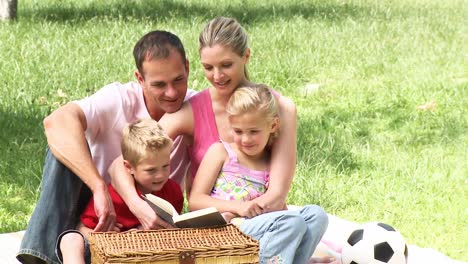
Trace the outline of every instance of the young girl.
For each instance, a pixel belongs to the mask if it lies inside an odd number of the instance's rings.
[[[279,132],[279,120],[277,100],[268,87],[261,85],[255,85],[248,87],[238,88],[231,96],[226,109],[234,143],[229,143],[222,141],[215,143],[209,148],[198,169],[189,199],[189,206],[192,211],[210,206],[214,206],[225,214],[226,219],[239,226],[242,231],[260,241],[260,263],[307,263],[312,255],[326,229],[328,219],[326,213],[319,207],[314,205],[305,207],[298,211],[280,211],[268,213],[264,213],[264,208],[254,199],[264,194],[269,187],[269,181],[270,147]],[[232,218],[238,215],[245,218]]]

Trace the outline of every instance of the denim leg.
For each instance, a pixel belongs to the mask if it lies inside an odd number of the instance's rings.
[[[307,263],[307,262],[313,254],[316,248],[327,228],[328,224],[328,217],[324,210],[320,206],[314,205],[308,205],[297,211],[292,211],[299,214],[306,223],[307,231],[304,235],[303,239],[298,248],[296,255],[294,259],[294,263]]]
[[[55,244],[58,237],[63,231],[70,229],[75,229],[77,223],[79,214],[91,197],[91,193],[78,177],[66,167],[58,161],[48,147],[47,150],[41,184],[41,191],[40,196],[29,222],[18,253],[17,258],[20,262],[29,264],[44,263],[59,263],[55,254]]]
[[[246,219],[239,227],[241,231],[259,241],[260,247],[260,263],[264,264],[271,263],[294,263],[296,252],[303,239],[304,234],[307,232],[307,227],[304,219],[297,212],[291,211],[278,211],[276,212],[266,213],[250,219]]]

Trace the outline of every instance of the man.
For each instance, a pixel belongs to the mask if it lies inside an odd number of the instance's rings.
[[[49,148],[47,152],[41,187],[41,194],[23,239],[17,259],[24,263],[59,263],[54,253],[56,238],[65,230],[75,228],[79,215],[91,196],[90,190],[94,196],[95,211],[100,221],[93,231],[108,231],[116,228],[114,207],[107,189],[110,178],[107,170],[112,161],[121,154],[120,147],[121,131],[126,124],[142,118],[152,118],[157,121],[167,112],[175,112],[180,108],[186,96],[189,66],[182,43],[178,37],[171,33],[163,31],[153,31],[142,37],[135,46],[133,52],[137,69],[134,73],[139,83],[131,82],[126,84],[114,83],[108,85],[89,97],[66,104],[52,113],[44,119],[44,126]],[[171,177],[181,184],[187,170],[188,160],[184,143],[182,138],[177,138],[171,156]],[[139,219],[145,229],[170,227],[169,225],[155,216],[151,219]],[[138,208],[134,210],[145,210],[148,208]],[[187,95],[191,95],[195,92],[191,91]]]

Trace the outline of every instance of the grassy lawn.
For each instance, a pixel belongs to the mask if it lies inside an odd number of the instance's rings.
[[[205,22],[218,15],[233,16],[243,24],[250,37],[252,53],[249,69],[252,80],[266,83],[295,100],[299,110],[298,167],[289,199],[290,204],[320,203],[329,213],[357,222],[382,221],[400,230],[410,244],[434,248],[456,259],[468,261],[467,136],[468,77],[467,64],[468,58],[466,17],[468,6],[466,1],[407,0],[377,1],[310,0],[272,1],[237,0],[229,1],[176,0],[146,1],[97,1],[19,0],[17,22],[0,24],[0,197],[0,233],[25,229],[39,194],[45,146],[42,119],[61,104],[91,94],[105,84],[115,81],[125,82],[133,80],[134,63],[131,53],[134,43],[145,33],[154,29],[164,29],[176,33],[184,41],[191,64],[190,86],[198,90],[207,86],[198,58],[197,38]]]

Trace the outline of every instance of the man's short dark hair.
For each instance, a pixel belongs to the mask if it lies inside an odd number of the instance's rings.
[[[172,33],[165,31],[161,31],[157,30],[148,33],[141,38],[136,44],[134,48],[133,53],[135,60],[136,66],[141,75],[144,75],[143,70],[143,63],[145,60],[160,59],[164,59],[169,56],[171,51],[175,51],[179,53],[184,64],[185,64],[186,60],[186,56],[185,51],[183,45],[181,41],[177,36]]]

